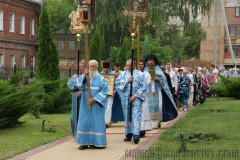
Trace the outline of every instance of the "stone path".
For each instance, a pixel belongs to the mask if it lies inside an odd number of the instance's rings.
[[[168,128],[169,128],[179,119],[184,116],[188,112],[179,112],[179,116],[175,119],[173,121],[167,122],[162,123],[162,127],[160,129],[156,129],[150,132],[147,132],[146,136],[140,140],[139,144],[135,145],[133,141],[129,142],[124,142],[123,139],[125,138],[124,129],[124,123],[118,123],[112,124],[110,128],[107,128],[107,148],[103,149],[92,149],[80,150],[78,149],[79,145],[75,143],[74,138],[71,136],[62,139],[50,144],[45,145],[30,151],[17,156],[12,158],[11,160],[20,160],[24,159],[31,160],[82,160],[80,159],[87,160],[115,160],[119,159],[123,160],[128,159],[135,159],[132,157],[126,157],[125,154],[126,150],[135,149],[143,150],[147,148],[156,140],[158,136]]]

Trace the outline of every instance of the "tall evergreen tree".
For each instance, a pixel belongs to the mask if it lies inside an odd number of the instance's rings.
[[[90,60],[93,59],[97,60],[99,63],[101,60],[101,39],[99,27],[97,26],[91,38],[90,45],[90,53],[89,58]]]
[[[150,39],[148,35],[146,35],[145,37],[144,35],[143,49],[142,50],[141,59],[143,59],[144,60],[148,54],[149,55],[151,53],[150,46]]]
[[[126,65],[127,57],[128,57],[128,53],[130,50],[131,45],[130,47],[128,43],[128,38],[125,37],[123,43],[122,48],[121,46],[118,56],[118,60],[117,58],[118,62],[122,63],[121,64],[121,70],[123,70],[125,65]]]
[[[59,61],[57,48],[53,41],[53,35],[51,27],[51,23],[47,10],[46,3],[44,0],[43,4],[40,17],[39,23],[40,25],[38,31],[38,47],[37,66],[37,77],[41,79],[54,80],[59,79],[60,77]]]

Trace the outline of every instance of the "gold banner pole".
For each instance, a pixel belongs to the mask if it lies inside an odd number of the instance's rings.
[[[88,22],[86,22],[84,23],[85,33],[85,54],[86,68],[89,69],[89,61],[88,46]],[[90,73],[86,74],[87,78],[87,82],[88,94],[88,101],[91,97],[90,92],[90,79],[89,74]],[[91,106],[89,103],[88,108],[90,110],[91,110]]]
[[[140,26],[138,23],[137,28],[137,69],[139,70],[140,69],[139,65],[140,61]]]

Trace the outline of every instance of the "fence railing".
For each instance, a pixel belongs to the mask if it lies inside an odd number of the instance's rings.
[[[33,66],[29,67],[22,67],[18,66],[14,65],[16,66],[0,66],[0,79],[7,79],[13,74],[17,73],[19,71],[30,71],[30,78],[33,78],[35,76],[36,68],[33,68]],[[70,68],[60,68],[60,76],[63,77],[70,77],[75,74],[77,74],[77,69],[69,67]]]

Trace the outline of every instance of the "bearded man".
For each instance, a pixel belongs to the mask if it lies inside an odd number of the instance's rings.
[[[178,115],[177,109],[175,103],[171,94],[171,91],[168,85],[168,83],[164,73],[159,65],[159,64],[155,55],[151,54],[146,57],[145,63],[146,62],[147,63],[147,67],[145,67],[144,71],[149,72],[149,67],[153,68],[154,76],[153,74],[151,85],[149,85],[149,93],[148,91],[149,105],[150,115],[152,120],[152,124],[155,129],[161,126],[161,121],[166,122],[175,119]]]
[[[106,98],[108,94],[108,88],[107,83],[103,76],[101,76],[97,70],[98,66],[98,62],[96,60],[93,60],[89,61],[89,69],[86,69],[84,75],[83,75],[76,80],[76,86],[81,92],[82,90],[81,102],[80,106],[81,106],[79,113],[79,117],[81,117],[78,122],[78,127],[77,131],[76,142],[81,145],[79,148],[81,150],[87,149],[89,146],[91,149],[98,148],[102,148],[106,147],[107,143],[106,142],[106,132],[104,116],[105,111],[104,107],[106,104]],[[89,72],[90,78],[90,93],[91,91],[90,99],[88,99],[88,91],[86,74],[88,74]],[[91,106],[91,110],[88,109],[88,104],[92,105]]]

